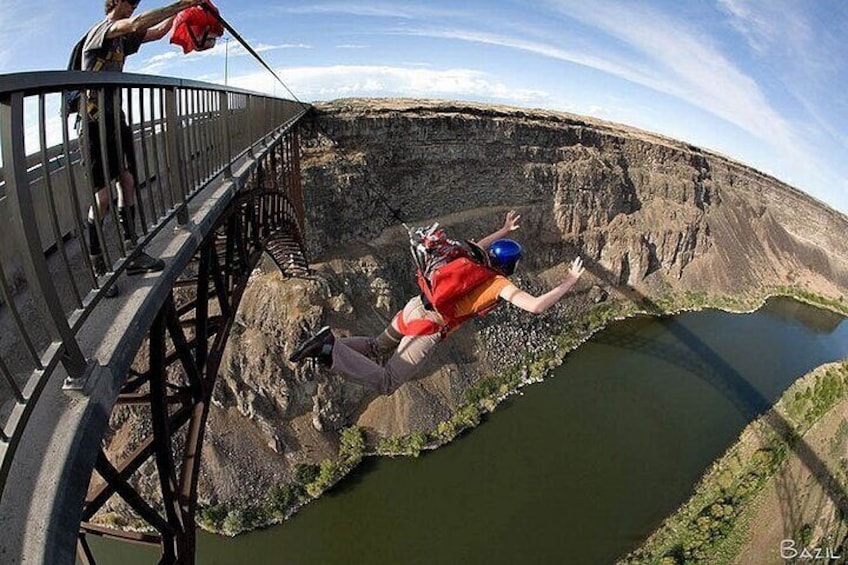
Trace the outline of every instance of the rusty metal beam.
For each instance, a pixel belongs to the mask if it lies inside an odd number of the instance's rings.
[[[173,527],[157,513],[126,480],[123,480],[118,471],[108,460],[105,454],[101,451],[95,465],[97,473],[113,486],[117,494],[128,503],[133,510],[144,520],[153,526],[163,535],[172,535]]]
[[[267,245],[281,229],[294,232],[278,242],[282,249],[303,255],[303,250],[289,244],[301,240],[295,208],[290,202],[291,195],[277,187],[291,188],[283,144],[292,145],[286,136],[280,143],[281,164],[272,156],[254,179],[257,189],[240,192],[209,235],[200,245],[193,263],[197,265],[197,273],[179,281],[179,294],[172,293],[160,310],[150,331],[147,351],[148,371],[135,373],[119,397],[118,404],[150,404],[153,433],[116,467],[103,458],[97,470],[106,480],[90,490],[80,536],[80,549],[85,553],[85,534],[122,537],[107,528],[89,523],[98,510],[116,493],[128,500],[137,513],[158,531],[161,535],[124,534],[122,539],[160,545],[163,554],[161,563],[193,563],[195,551],[195,519],[197,508],[197,489],[203,443],[214,385],[235,315],[253,269]],[[151,513],[150,504],[127,492],[132,475],[150,458],[155,459],[165,516]],[[264,175],[281,178],[270,187],[263,187]],[[218,302],[221,314],[210,316],[209,309]],[[169,376],[182,378],[180,386],[168,381]],[[184,446],[181,453],[174,452],[178,442]],[[185,434],[180,442],[175,441],[176,433]]]
[[[167,373],[165,364],[166,334],[168,311],[174,306],[170,297],[152,325],[150,338],[151,394],[151,417],[153,428],[154,457],[158,474],[167,521],[174,536],[167,535],[163,532],[163,563],[175,563],[184,543],[182,539],[186,529],[193,529],[194,524],[185,524],[177,495],[177,487],[173,454],[170,442],[170,432],[168,407],[165,402]]]

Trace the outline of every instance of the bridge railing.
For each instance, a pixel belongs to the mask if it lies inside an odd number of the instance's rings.
[[[72,380],[83,380],[91,366],[77,340],[78,330],[136,255],[175,216],[180,224],[187,223],[187,203],[212,180],[231,177],[233,168],[278,133],[295,123],[309,108],[297,102],[202,82],[118,73],[52,72],[0,75],[0,244],[0,442],[0,489],[8,469],[7,455],[13,454],[28,416],[42,389],[60,364]],[[123,115],[131,128],[135,162],[128,165],[135,170],[138,247],[126,246],[114,204],[105,217],[94,223],[109,272],[104,276],[97,275],[89,252],[88,218],[98,216],[91,170],[85,165],[92,162],[89,144],[84,142],[96,126],[102,139],[114,138],[122,155],[120,125]],[[112,108],[116,132],[106,132],[108,120],[92,121],[68,114],[63,100],[73,90],[81,93],[80,108]],[[104,145],[101,152],[103,178],[109,178],[109,153]],[[111,182],[112,204],[118,203],[118,188]],[[295,210],[302,213],[302,204],[292,201]]]

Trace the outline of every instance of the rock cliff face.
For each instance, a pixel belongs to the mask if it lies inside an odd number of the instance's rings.
[[[307,237],[316,280],[283,281],[271,268],[260,269],[246,293],[217,388],[204,457],[203,498],[209,502],[256,499],[278,482],[290,479],[295,465],[335,457],[338,429],[355,423],[365,428],[370,439],[433,430],[468,401],[468,389],[494,374],[527,366],[528,359],[560,348],[557,336],[568,330],[599,301],[658,300],[690,291],[714,296],[761,297],[776,285],[798,286],[838,300],[848,289],[848,219],[789,186],[731,160],[676,141],[621,126],[558,113],[456,103],[409,100],[347,100],[315,106],[315,121],[303,135],[303,182],[308,216]],[[295,368],[285,360],[294,344],[320,325],[329,324],[340,334],[376,334],[415,291],[403,230],[389,208],[397,210],[409,225],[423,225],[438,220],[458,237],[479,238],[500,227],[506,210],[517,209],[523,217],[517,236],[529,251],[514,282],[536,294],[561,281],[575,253],[584,256],[589,269],[574,294],[543,315],[534,317],[506,306],[454,333],[427,365],[425,378],[406,385],[389,397],[379,397],[316,368]]]

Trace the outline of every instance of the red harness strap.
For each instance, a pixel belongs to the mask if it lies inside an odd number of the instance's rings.
[[[475,313],[464,316],[449,319],[443,324],[427,319],[418,319],[407,322],[404,319],[402,310],[397,313],[395,317],[396,326],[403,336],[423,336],[441,333],[443,338],[450,334],[466,321],[476,317],[485,315],[498,305],[500,301],[496,300]]]
[[[432,320],[424,319],[417,319],[409,322],[405,322],[403,314],[403,309],[395,315],[395,320],[398,330],[405,336],[422,336],[431,335],[444,332],[448,327]]]

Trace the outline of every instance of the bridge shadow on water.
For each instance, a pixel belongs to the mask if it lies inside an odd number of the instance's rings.
[[[810,496],[803,477],[793,477],[787,461],[777,472],[777,487],[784,528],[784,539],[796,541],[799,552],[803,544],[798,537],[803,528],[809,528],[809,514],[815,515],[820,523],[831,524],[848,517],[848,494],[842,489],[835,473],[809,443],[798,434],[790,422],[775,410],[770,410],[773,403],[751,384],[748,379],[694,333],[674,318],[665,315],[657,303],[634,288],[621,284],[618,276],[597,263],[587,259],[586,270],[618,291],[628,300],[640,306],[647,314],[656,316],[667,333],[674,337],[677,343],[673,344],[624,332],[615,328],[609,328],[593,337],[597,342],[650,355],[683,368],[718,392],[731,403],[748,424],[761,417],[770,432],[774,433],[791,451],[819,484],[823,492],[823,497]],[[848,543],[847,534],[832,547],[836,554],[844,554]],[[835,520],[833,514],[834,507],[836,511]]]

